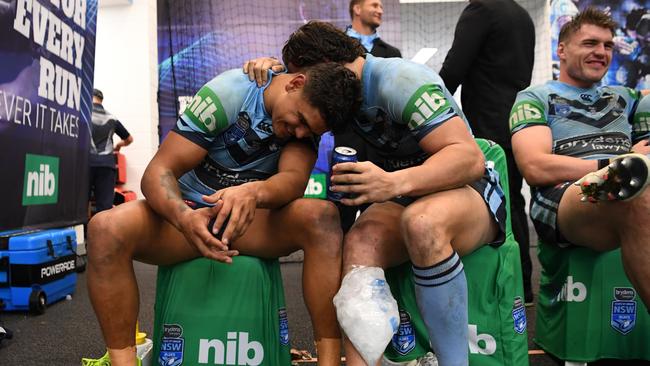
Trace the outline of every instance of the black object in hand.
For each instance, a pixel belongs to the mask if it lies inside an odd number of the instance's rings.
[[[221,241],[222,239],[223,234],[229,222],[230,216],[228,216],[225,221],[224,221],[216,234],[213,234],[217,239]],[[213,232],[212,230],[216,220],[216,216],[211,218],[208,224],[208,229],[212,234]]]

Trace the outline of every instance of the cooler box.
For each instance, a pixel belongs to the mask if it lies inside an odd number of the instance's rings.
[[[161,365],[249,365],[284,366],[291,365],[287,314],[279,263],[276,259],[268,260],[244,256],[236,256],[230,265],[203,258],[197,259],[171,266],[159,266],[155,307],[154,342],[154,362]]]
[[[121,187],[116,187],[114,190],[114,197],[113,204],[116,205],[122,204],[133,200],[137,200],[137,194],[133,191],[125,189]]]
[[[59,300],[74,292],[77,278],[76,267],[76,234],[74,228],[66,228],[24,233],[13,233],[0,235],[0,300],[3,310],[29,310],[38,314],[45,312],[47,305]]]
[[[622,265],[620,249],[602,253],[579,247],[560,248],[540,241],[538,245],[538,256],[542,267],[539,296],[537,306],[535,342],[547,352],[563,360],[589,362],[600,359],[637,359],[650,360],[650,315],[637,293],[627,278]]]
[[[468,285],[469,329],[469,363],[473,366],[528,366],[527,322],[524,304],[522,272],[518,245],[512,234],[508,207],[507,205],[506,242],[499,247],[485,246],[462,258]],[[386,277],[400,312],[400,327],[385,351],[385,356],[392,361],[402,362],[416,359],[431,351],[427,331],[418,309],[416,301],[410,262],[397,267],[386,270]],[[504,153],[500,146],[488,140],[476,139],[488,162],[498,171],[504,192],[508,198],[507,167]]]

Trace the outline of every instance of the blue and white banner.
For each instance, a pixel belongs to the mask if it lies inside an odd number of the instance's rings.
[[[0,0],[0,61],[0,154],[2,158],[0,186],[0,230],[31,228],[58,227],[82,222],[87,219],[89,123],[91,118],[97,6],[97,0]]]

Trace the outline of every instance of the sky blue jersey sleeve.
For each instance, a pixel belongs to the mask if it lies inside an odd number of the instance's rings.
[[[235,122],[239,110],[250,87],[247,77],[243,75],[240,69],[232,69],[221,74],[202,86],[185,109],[177,121],[174,131],[182,135],[203,148],[208,149],[216,136],[223,132],[229,125]]]
[[[527,127],[539,125],[544,125],[548,126],[549,122],[547,116],[547,105],[544,101],[538,87],[530,87],[518,93],[510,113],[509,122],[509,127],[512,135],[513,134]]]
[[[384,72],[385,80],[382,84],[381,93],[392,119],[398,123],[406,125],[413,136],[419,141],[443,123],[454,117],[459,116],[465,119],[450,93],[446,89],[442,80],[435,72],[426,66],[399,59],[388,59]]]

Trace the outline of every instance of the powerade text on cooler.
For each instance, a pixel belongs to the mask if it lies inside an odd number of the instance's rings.
[[[332,167],[338,163],[353,162],[357,162],[357,153],[355,149],[348,147],[343,146],[339,146],[334,148],[331,158],[330,171],[330,178],[332,175]],[[331,184],[329,184],[327,192],[327,198],[332,201],[336,201],[337,202],[344,198],[347,198],[349,195],[343,192],[335,192],[330,190]]]

